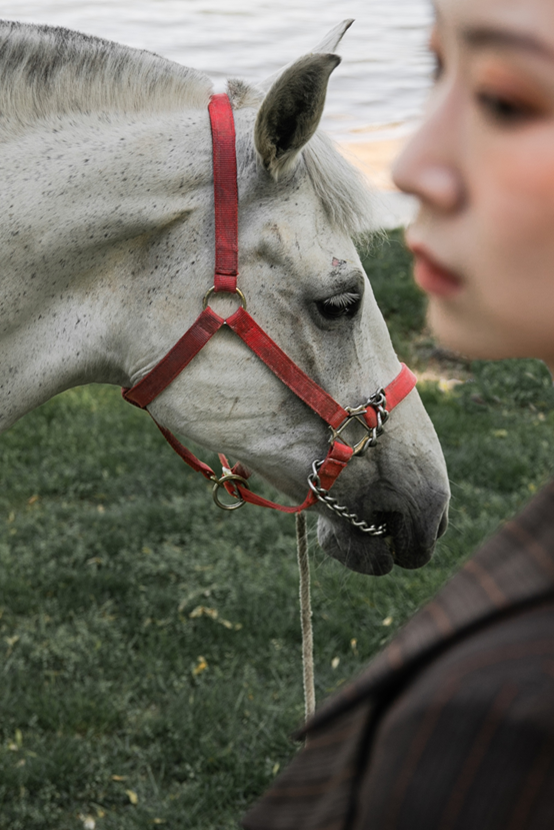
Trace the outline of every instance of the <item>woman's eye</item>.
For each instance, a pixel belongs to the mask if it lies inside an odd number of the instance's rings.
[[[522,103],[502,96],[486,92],[478,93],[478,101],[480,106],[488,116],[501,123],[515,125],[530,118],[536,114],[533,108]]]
[[[362,297],[358,292],[344,292],[323,300],[316,303],[319,312],[326,320],[337,320],[343,318],[352,318],[358,311],[361,305]]]

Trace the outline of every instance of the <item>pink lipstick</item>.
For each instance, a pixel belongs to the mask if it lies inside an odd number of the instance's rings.
[[[414,278],[417,285],[427,293],[438,297],[449,298],[460,292],[462,288],[462,281],[459,276],[440,265],[430,256],[426,250],[418,246],[409,246],[414,256]]]

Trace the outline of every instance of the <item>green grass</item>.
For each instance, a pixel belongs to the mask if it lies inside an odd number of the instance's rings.
[[[301,719],[303,708],[293,519],[280,514],[248,507],[232,515],[216,510],[204,479],[191,473],[169,449],[147,416],[122,401],[116,388],[90,387],[67,392],[27,416],[0,439],[0,830],[67,830],[84,826],[78,815],[95,817],[97,830],[163,827],[220,830],[236,827],[239,816],[297,750],[288,736]],[[497,524],[521,506],[549,475],[554,448],[554,414],[549,383],[540,364],[526,361],[475,365],[473,379],[448,393],[429,383],[421,393],[443,443],[453,485],[452,523],[431,564],[416,572],[398,571],[376,580],[348,572],[313,546],[313,584],[317,693],[320,700],[357,672]],[[409,350],[423,328],[423,300],[408,278],[409,260],[394,234],[388,244],[376,250],[366,263],[400,349]]]
[[[397,353],[404,360],[413,366],[414,350],[414,340],[425,327],[426,306],[424,296],[414,282],[411,275],[411,258],[402,241],[402,232],[398,230],[390,232],[383,238],[377,237],[367,254],[362,256],[362,261],[371,281],[376,298],[388,324]]]

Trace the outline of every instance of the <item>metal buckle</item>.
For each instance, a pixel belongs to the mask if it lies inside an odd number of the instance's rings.
[[[246,311],[247,309],[247,304],[245,296],[241,290],[237,287],[233,292],[217,292],[220,293],[234,293],[238,296],[243,309]],[[206,309],[208,305],[210,297],[215,293],[215,286],[212,286],[206,293],[203,299],[203,309]]]
[[[242,497],[235,486],[235,497],[238,501],[231,504],[225,504],[219,500],[219,488],[224,486],[227,481],[237,481],[239,482],[248,489],[250,489],[247,480],[242,476],[229,472],[218,478],[215,476],[211,479],[215,482],[212,491],[213,500],[217,506],[224,510],[231,511],[241,508],[246,502]]]
[[[353,449],[353,456],[363,456],[368,450],[376,445],[378,437],[382,433],[384,424],[388,418],[389,414],[386,408],[386,397],[383,389],[380,389],[366,401],[366,403],[357,407],[344,407],[349,416],[335,429],[330,426],[331,434],[329,443],[333,443],[339,438]],[[361,425],[367,434],[353,446],[341,437],[343,433],[349,426],[354,421]],[[375,410],[377,421],[377,427],[369,427],[363,417],[370,406]]]

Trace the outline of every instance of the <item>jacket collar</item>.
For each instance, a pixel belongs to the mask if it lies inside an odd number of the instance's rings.
[[[370,697],[379,697],[401,684],[425,662],[432,658],[455,640],[468,635],[477,627],[530,602],[536,602],[554,593],[554,482],[550,482],[530,503],[518,517],[509,522],[477,552],[437,595],[435,599],[414,616],[395,638],[358,678],[322,706],[298,734],[303,736],[317,730],[331,719]]]

